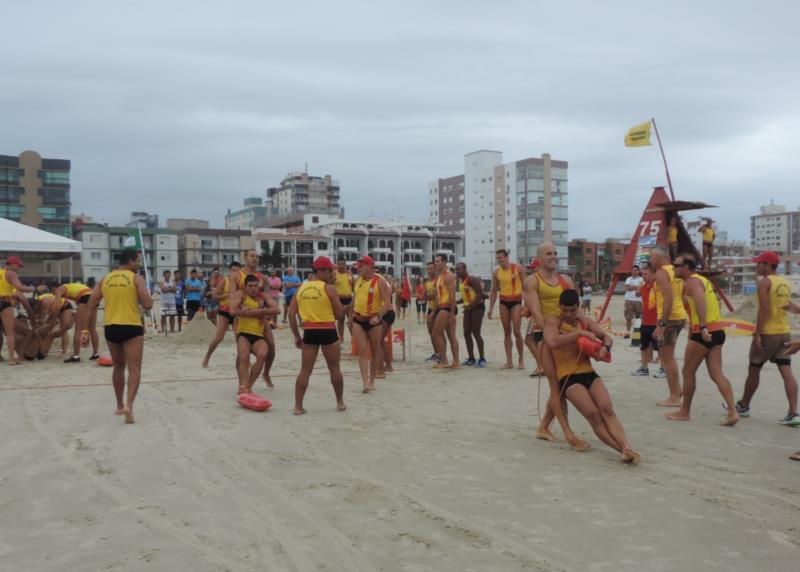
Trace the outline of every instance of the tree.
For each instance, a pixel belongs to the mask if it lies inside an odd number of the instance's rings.
[[[268,270],[270,269],[283,268],[286,262],[286,258],[282,254],[282,243],[276,239],[273,244],[271,252],[262,245],[263,250],[258,262]]]

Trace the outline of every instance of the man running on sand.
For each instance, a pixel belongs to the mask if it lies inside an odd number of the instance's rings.
[[[22,360],[15,356],[16,349],[14,308],[17,301],[16,293],[32,293],[36,288],[26,286],[20,282],[17,272],[24,266],[22,260],[15,256],[8,256],[4,270],[0,268],[0,319],[3,331],[7,340],[8,353],[9,357],[8,364],[12,366],[23,364]]]
[[[139,305],[146,311],[152,309],[153,301],[143,277],[138,273],[141,264],[139,251],[130,249],[121,252],[119,259],[119,267],[107,274],[93,290],[87,305],[90,312],[96,312],[101,300],[105,300],[104,311],[104,334],[113,362],[112,380],[117,404],[115,414],[124,416],[126,424],[134,424],[133,407],[140,383],[143,354],[144,330]],[[127,397],[123,403],[126,368],[128,373],[127,382]]]
[[[694,272],[698,264],[691,254],[681,254],[672,261],[676,276],[684,281],[684,291],[688,304],[692,332],[685,348],[683,371],[683,387],[682,406],[676,411],[665,414],[665,418],[676,421],[688,421],[690,417],[690,409],[696,386],[696,371],[704,360],[710,376],[716,385],[726,404],[728,414],[719,425],[730,427],[734,426],[740,418],[735,408],[732,386],[722,371],[722,348],[726,338],[718,301],[712,284],[703,276]]]
[[[360,275],[355,284],[354,291],[354,300],[350,310],[351,331],[358,348],[359,365],[364,393],[368,393],[375,390],[375,378],[379,371],[383,358],[382,345],[382,319],[385,313],[391,310],[391,291],[387,282],[376,273],[372,257],[366,255],[359,261],[359,269]]]
[[[621,422],[616,415],[609,395],[603,381],[594,370],[587,356],[581,353],[578,347],[577,339],[582,336],[594,341],[602,341],[604,347],[600,352],[608,352],[613,344],[612,338],[593,321],[579,313],[580,298],[575,290],[565,290],[559,297],[560,315],[547,318],[544,329],[544,340],[553,355],[558,383],[558,388],[586,419],[599,439],[620,453],[620,459],[626,463],[637,464],[641,456],[631,448]]]
[[[751,401],[759,385],[761,368],[768,361],[776,364],[783,380],[789,408],[786,416],[779,420],[780,424],[790,426],[800,426],[800,416],[797,409],[798,393],[798,385],[791,368],[791,359],[788,354],[786,343],[790,341],[791,327],[787,313],[787,308],[791,309],[791,287],[786,279],[775,274],[781,258],[774,252],[766,251],[753,260],[756,264],[756,272],[760,279],[757,287],[758,305],[756,332],[751,343],[748,373],[742,398],[736,405],[737,412],[743,417],[749,417]]]
[[[258,289],[263,299],[267,302],[270,307],[278,308],[277,301],[273,299],[267,290],[267,279],[262,273],[258,271],[258,255],[255,249],[250,249],[246,251],[244,258],[244,266],[239,270],[233,270],[231,273],[230,288],[232,293],[244,287],[245,276],[252,275],[256,276],[258,283]],[[262,335],[268,346],[268,352],[264,364],[263,378],[268,389],[274,388],[270,375],[271,368],[276,356],[276,347],[273,334],[270,325],[270,320],[266,320],[264,332]]]
[[[436,284],[437,294],[437,309],[434,316],[433,337],[436,348],[435,352],[441,360],[432,367],[439,369],[460,369],[459,348],[455,330],[456,326],[457,307],[456,302],[456,281],[454,276],[448,269],[445,255],[437,254],[434,258],[434,263],[438,276]],[[447,341],[449,341],[453,358],[452,364],[448,364],[446,351]]]
[[[231,312],[236,318],[236,329],[237,354],[236,367],[239,381],[238,394],[251,393],[256,380],[261,372],[269,350],[268,344],[264,337],[264,333],[268,328],[268,317],[280,313],[271,297],[267,298],[261,290],[262,285],[256,275],[250,274],[244,277],[244,288],[240,288],[231,294]],[[255,355],[256,359],[255,363],[250,367],[250,357],[251,353]]]
[[[343,400],[343,376],[340,365],[339,335],[335,323],[344,313],[344,308],[340,301],[340,296],[334,283],[333,273],[336,267],[328,257],[319,257],[311,264],[316,274],[312,280],[303,284],[298,290],[290,306],[288,314],[289,323],[295,339],[295,345],[302,350],[301,356],[301,368],[296,379],[294,415],[300,415],[306,412],[303,406],[303,401],[318,353],[321,347],[330,375],[330,379],[334,390],[338,411],[344,411],[346,406]],[[302,321],[304,332],[300,337],[297,321],[298,312]]]
[[[506,356],[506,362],[501,369],[513,369],[512,354],[512,342],[511,337],[512,331],[515,338],[519,361],[518,368],[524,369],[523,339],[521,331],[522,290],[524,278],[523,272],[519,265],[510,262],[507,249],[496,250],[496,259],[499,265],[493,274],[490,304],[488,319],[492,319],[494,307],[499,293],[500,301],[500,315],[504,333],[504,345]]]
[[[220,276],[212,288],[212,299],[218,303],[215,334],[210,342],[202,363],[202,368],[208,368],[211,356],[219,344],[223,339],[229,327],[233,326],[234,320],[230,307],[231,280],[231,276],[234,272],[238,272],[241,267],[239,262],[234,261],[230,263],[229,270],[229,276],[224,278]]]
[[[483,286],[478,278],[469,274],[465,263],[460,262],[455,265],[456,274],[463,287],[463,333],[469,358],[461,365],[483,368],[487,366],[484,354],[484,341],[481,335],[481,328],[485,310]],[[473,348],[473,337],[478,349],[479,359],[475,360]]]
[[[538,248],[537,254],[540,264],[537,272],[528,277],[525,286],[525,307],[543,331],[547,318],[560,315],[559,299],[563,292],[574,288],[571,280],[557,272],[558,261],[556,247],[551,243],[542,243]],[[536,433],[536,438],[555,442],[558,438],[549,430],[553,419],[558,419],[566,440],[576,451],[584,451],[590,447],[588,443],[575,435],[569,425],[566,413],[566,403],[558,385],[558,380],[551,350],[542,343],[541,348],[542,366],[550,387],[550,394],[545,411]]]
[[[679,335],[684,326],[687,317],[683,304],[683,281],[676,276],[673,266],[669,262],[667,250],[661,246],[656,246],[651,249],[650,265],[656,269],[653,289],[655,296],[657,315],[657,327],[652,334],[659,343],[662,367],[666,370],[669,393],[669,397],[665,400],[657,402],[657,406],[672,407],[681,407],[681,387],[679,370],[675,355],[675,346]]]

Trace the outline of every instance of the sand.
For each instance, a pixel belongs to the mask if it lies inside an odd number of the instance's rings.
[[[330,385],[321,369],[314,374],[306,402],[307,416],[293,417],[293,380],[300,361],[287,330],[275,331],[279,352],[273,375],[276,390],[256,389],[276,404],[264,414],[244,410],[235,404],[234,347],[230,334],[215,354],[208,371],[199,367],[206,342],[190,340],[205,324],[190,325],[181,335],[147,336],[144,380],[136,410],[137,424],[125,426],[114,412],[109,370],[86,362],[67,366],[54,358],[13,368],[0,363],[0,404],[4,441],[0,457],[0,570],[194,570],[464,571],[505,570],[795,570],[800,553],[800,466],[786,457],[800,447],[800,431],[776,424],[787,406],[775,367],[767,367],[750,417],[731,430],[716,426],[723,414],[721,399],[702,369],[691,423],[668,422],[654,402],[666,396],[664,380],[629,377],[639,352],[618,338],[613,363],[598,365],[631,440],[644,458],[639,466],[625,466],[592,435],[586,423],[573,412],[573,427],[594,446],[587,454],[534,439],[540,385],[524,371],[500,371],[502,348],[499,320],[485,323],[490,368],[435,373],[421,362],[430,352],[424,329],[409,318],[403,323],[411,340],[411,356],[370,395],[363,395],[353,360],[345,361],[347,412],[337,413]],[[743,384],[749,338],[730,338],[725,350],[726,370],[739,395]],[[621,299],[611,305],[615,328],[620,328]]]

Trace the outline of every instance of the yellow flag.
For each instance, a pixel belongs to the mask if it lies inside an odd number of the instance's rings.
[[[646,146],[651,145],[650,141],[651,127],[651,122],[649,121],[635,126],[630,129],[626,135],[624,140],[625,146],[631,147]]]

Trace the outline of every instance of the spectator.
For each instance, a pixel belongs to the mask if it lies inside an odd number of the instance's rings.
[[[184,314],[184,282],[181,276],[180,270],[176,270],[174,274],[176,309],[178,332],[182,331],[182,318]]]
[[[197,270],[194,267],[190,272],[190,278],[185,281],[184,289],[186,293],[185,298],[186,298],[187,320],[191,321],[194,317],[201,307],[205,285],[203,281],[199,279]]]
[[[295,271],[293,267],[287,267],[286,274],[283,279],[284,299],[284,310],[282,323],[287,323],[287,312],[292,299],[301,283],[301,281],[299,277],[295,275]]]
[[[631,276],[628,277],[625,282],[624,307],[624,316],[626,323],[626,331],[625,338],[630,338],[630,332],[632,325],[634,319],[640,319],[642,314],[642,300],[641,295],[637,293],[644,281],[640,274],[640,269],[638,265],[634,265],[631,270]]]

